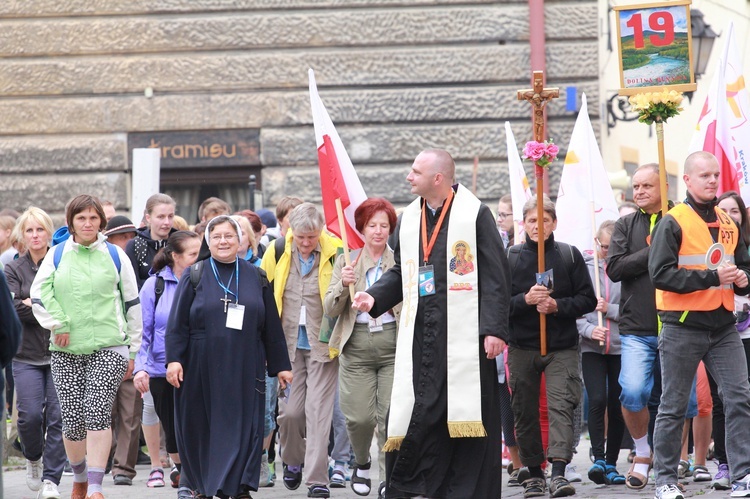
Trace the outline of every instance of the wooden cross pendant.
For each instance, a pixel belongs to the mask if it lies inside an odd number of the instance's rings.
[[[544,132],[544,108],[546,104],[554,98],[559,98],[559,88],[544,88],[544,77],[542,71],[533,71],[533,88],[524,90],[517,91],[517,96],[518,100],[524,100],[530,102],[533,109],[534,141],[541,142],[545,141]]]
[[[228,305],[232,300],[228,298],[228,297],[225,293],[225,297],[222,299],[219,300],[224,302],[224,313],[227,313],[228,307]]]

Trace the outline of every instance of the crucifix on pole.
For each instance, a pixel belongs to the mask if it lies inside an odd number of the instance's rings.
[[[534,71],[532,79],[532,89],[520,90],[516,93],[518,100],[528,101],[532,106],[532,114],[534,141],[542,143],[545,139],[545,125],[544,108],[551,99],[559,97],[559,88],[544,88],[544,71]],[[538,273],[545,273],[544,234],[544,196],[544,168],[535,163],[537,210],[538,240]],[[540,352],[542,356],[546,355],[547,346],[546,335],[546,315],[540,312]]]

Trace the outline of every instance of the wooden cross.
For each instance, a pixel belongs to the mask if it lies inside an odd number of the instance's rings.
[[[544,109],[547,103],[553,99],[559,97],[559,88],[544,88],[544,71],[534,71],[532,79],[532,89],[521,90],[517,91],[517,99],[529,102],[532,106],[532,116],[534,140],[542,143],[545,139],[545,128]],[[544,176],[544,168],[535,165],[537,206],[538,246],[538,272],[542,274],[545,270],[544,239],[544,192],[543,180]],[[546,355],[546,315],[540,312],[540,352],[542,356]]]

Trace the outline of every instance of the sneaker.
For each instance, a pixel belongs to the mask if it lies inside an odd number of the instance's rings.
[[[284,463],[283,482],[285,486],[288,490],[296,490],[300,486],[302,479],[302,471],[295,472],[288,469],[288,466]]]
[[[750,474],[746,474],[742,479],[732,482],[732,491],[729,497],[750,497]]]
[[[64,476],[73,476],[73,471],[69,461],[67,459],[64,466],[63,475]]]
[[[269,467],[269,471],[271,479],[275,481],[277,477],[275,470],[275,462],[273,461],[269,461],[268,464]]]
[[[600,485],[605,484],[606,480],[606,464],[604,460],[597,460],[592,467],[588,470],[588,478],[593,482]]]
[[[42,458],[38,459],[40,460],[34,461],[26,460],[26,483],[30,490],[35,491],[39,491],[42,486],[42,481],[43,467]]]
[[[606,465],[605,472],[606,470],[605,480],[608,485],[625,485],[625,477],[618,472],[615,466],[611,465]]]
[[[150,488],[160,488],[165,486],[164,474],[163,470],[158,468],[153,468],[150,473],[146,485]]]
[[[176,465],[171,467],[170,476],[171,487],[173,488],[177,488],[179,487],[180,477],[180,472],[177,467]]]
[[[265,453],[261,458],[260,474],[259,483],[259,487],[272,487],[275,485],[274,481],[271,477],[269,470],[268,462]]]
[[[308,490],[307,497],[312,498],[330,498],[330,492],[328,488],[324,485],[312,485]]]
[[[139,448],[136,464],[139,465],[151,465],[151,458],[145,453],[141,450]]]
[[[693,469],[693,481],[698,482],[711,481],[712,477],[705,465],[695,465]]]
[[[718,471],[714,477],[712,482],[711,487],[717,490],[727,490],[731,488],[728,464],[719,464]]]
[[[550,493],[550,497],[562,497],[571,496],[575,494],[575,488],[570,484],[569,480],[562,476],[556,476],[551,478],[549,487]]]
[[[60,494],[58,490],[57,485],[49,480],[44,480],[37,496],[37,499],[60,499]]]
[[[546,480],[536,477],[532,477],[534,478],[529,478],[522,483],[524,490],[524,498],[539,497],[543,497],[546,493]]]
[[[579,483],[582,482],[582,475],[577,472],[576,466],[571,464],[567,464],[565,471],[565,478],[570,482],[575,482]]]
[[[654,499],[684,499],[684,495],[676,485],[677,484],[668,484],[657,487]]]

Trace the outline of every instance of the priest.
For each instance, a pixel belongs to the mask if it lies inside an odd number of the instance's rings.
[[[500,495],[501,465],[501,434],[496,365],[493,359],[503,351],[508,334],[509,272],[502,242],[490,210],[463,186],[454,183],[455,163],[445,150],[422,151],[415,160],[407,177],[412,193],[420,196],[405,210],[396,230],[395,265],[372,287],[355,295],[353,307],[377,317],[403,301],[397,345],[394,379],[386,441],[386,498],[428,497],[433,498],[494,498]],[[467,261],[460,271],[449,263],[456,258]]]

